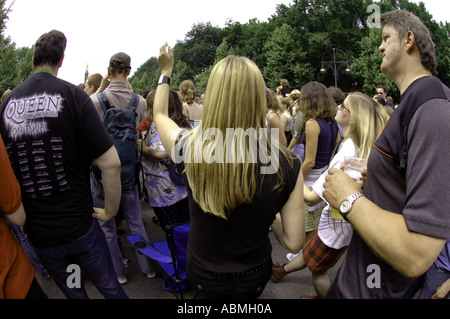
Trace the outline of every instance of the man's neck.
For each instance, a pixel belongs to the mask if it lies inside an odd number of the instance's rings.
[[[113,82],[127,82],[127,78],[123,76],[117,75],[118,76],[110,77],[110,81]]]
[[[56,77],[58,73],[58,68],[53,67],[48,65],[43,65],[41,66],[35,67],[33,71],[34,71],[35,75],[37,73],[46,72],[44,73],[49,73],[55,76]]]
[[[402,95],[410,85],[415,81],[420,78],[428,76],[432,76],[432,72],[428,69],[424,68],[420,61],[419,62],[415,61],[415,63],[408,63],[405,68],[406,70],[398,76],[394,82],[396,83],[399,89]]]

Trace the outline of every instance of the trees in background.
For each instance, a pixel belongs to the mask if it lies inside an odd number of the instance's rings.
[[[404,0],[385,0],[378,2],[370,0],[295,0],[289,5],[278,5],[276,11],[266,22],[252,19],[245,24],[228,19],[222,29],[207,22],[198,22],[187,32],[184,40],[179,40],[174,47],[175,63],[171,87],[176,90],[183,80],[190,79],[196,83],[199,95],[205,91],[210,73],[216,62],[230,54],[246,56],[253,60],[259,67],[269,87],[273,89],[278,86],[281,78],[288,79],[292,88],[298,88],[310,81],[315,80],[329,86],[334,86],[335,80],[333,69],[329,65],[325,65],[326,73],[321,73],[323,60],[333,60],[333,48],[337,49],[337,60],[348,60],[351,73],[345,73],[346,65],[338,70],[338,85],[344,92],[361,91],[369,95],[375,94],[375,85],[384,84],[398,103],[400,97],[397,86],[380,72],[382,57],[378,50],[381,40],[381,31],[374,24],[377,12],[385,12],[397,9],[406,9],[419,16],[430,30],[436,45],[438,67],[436,74],[446,85],[450,86],[450,36],[448,24],[437,23],[428,12],[423,3],[417,4]],[[0,0],[0,90],[4,91],[19,84],[31,74],[31,64],[32,48],[17,48],[10,38],[3,36],[11,6],[5,9],[5,0]],[[139,67],[130,79],[133,88],[138,92],[155,88],[160,72],[156,57],[151,57]],[[339,52],[345,51],[345,57]]]
[[[5,37],[4,33],[8,19],[8,15],[11,11],[11,8],[14,3],[14,0],[9,7],[5,7],[7,1],[3,0],[0,0],[0,95],[8,89],[12,89],[16,86],[21,83],[31,74],[32,70],[31,62],[33,49],[24,47],[17,49],[15,44],[10,37]]]
[[[325,64],[326,74],[321,73],[322,61],[333,60],[333,48],[337,49],[337,60],[348,60],[351,73],[345,73],[346,65],[338,70],[338,85],[344,92],[361,91],[371,96],[375,94],[375,85],[384,84],[396,101],[400,98],[398,89],[394,83],[382,74],[380,68],[382,56],[378,49],[381,43],[381,31],[376,26],[376,14],[397,9],[405,9],[411,11],[420,17],[431,31],[434,40],[436,44],[438,64],[437,75],[445,84],[450,85],[450,73],[449,52],[450,48],[449,25],[435,22],[422,3],[418,5],[404,0],[385,0],[378,2],[359,0],[295,0],[289,5],[278,5],[275,13],[265,22],[254,19],[244,24],[228,20],[223,28],[214,27],[209,23],[195,23],[183,41],[178,41],[174,47],[174,53],[177,63],[174,68],[172,88],[177,89],[180,82],[185,79],[191,79],[197,84],[199,94],[205,91],[209,74],[217,61],[229,54],[248,56],[259,66],[269,88],[275,89],[282,77],[288,79],[292,88],[299,88],[309,81],[316,80],[328,86],[334,86],[335,81],[333,69]],[[144,81],[146,75],[138,70],[132,78],[133,87],[143,88],[141,84],[148,88],[155,88],[155,75]],[[148,72],[158,74],[158,64],[152,64],[153,69]],[[338,50],[345,51],[345,57]]]

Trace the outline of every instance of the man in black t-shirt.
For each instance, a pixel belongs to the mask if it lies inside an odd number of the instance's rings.
[[[412,298],[420,287],[420,278],[436,260],[450,235],[450,216],[447,208],[450,207],[450,198],[447,193],[450,186],[450,174],[448,162],[450,130],[448,124],[450,116],[450,90],[432,75],[436,67],[435,48],[428,30],[418,17],[404,10],[387,12],[381,16],[383,41],[379,49],[383,56],[381,71],[397,84],[402,94],[402,100],[379,138],[375,143],[369,158],[364,193],[361,197],[361,185],[339,170],[331,169],[324,185],[324,196],[327,201],[347,218],[355,230],[344,262],[327,294],[327,298]]]
[[[127,298],[116,277],[104,234],[100,228],[97,220],[108,221],[116,215],[121,194],[120,183],[120,161],[111,139],[104,128],[89,97],[81,89],[56,77],[63,61],[66,42],[64,34],[53,29],[40,37],[36,43],[32,64],[34,74],[10,93],[1,106],[1,132],[16,176],[21,186],[23,197],[23,203],[27,216],[25,230],[38,255],[56,283],[68,298],[88,298],[80,277],[80,269],[84,272],[106,298]],[[92,161],[96,163],[103,175],[106,205],[104,209],[94,208],[90,188],[89,172]]]

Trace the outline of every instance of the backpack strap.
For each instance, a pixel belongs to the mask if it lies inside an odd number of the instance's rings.
[[[132,110],[136,120],[138,119],[138,115],[136,109],[139,104],[139,95],[134,92],[132,93],[132,97],[129,103],[128,108],[130,110]]]
[[[98,99],[101,105],[104,112],[104,113],[108,112],[106,111],[111,108],[111,105],[107,96],[105,92],[101,92],[97,94]]]
[[[132,111],[136,111],[135,110],[139,104],[139,97],[137,93],[133,92],[132,97],[128,106],[128,109],[131,109]]]

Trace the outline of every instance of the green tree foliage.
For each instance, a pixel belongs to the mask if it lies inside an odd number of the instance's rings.
[[[450,38],[448,24],[438,24],[427,11],[423,3],[416,4],[405,0],[295,0],[289,5],[281,4],[267,21],[252,19],[245,23],[228,20],[223,29],[204,22],[194,24],[183,41],[178,41],[174,47],[175,63],[172,86],[174,90],[183,79],[192,79],[196,83],[198,95],[204,92],[212,68],[217,61],[229,54],[246,56],[253,60],[261,70],[268,86],[273,89],[279,85],[280,78],[287,78],[294,88],[298,88],[310,81],[316,80],[328,86],[334,86],[335,80],[333,69],[329,64],[325,64],[326,74],[321,74],[322,62],[333,60],[333,47],[337,53],[337,60],[350,62],[351,74],[345,73],[346,63],[341,63],[338,72],[338,85],[344,92],[361,91],[371,96],[375,93],[375,85],[384,84],[398,103],[400,97],[397,86],[381,73],[380,67],[382,56],[378,49],[381,43],[380,30],[376,28],[376,14],[398,9],[406,9],[419,16],[430,30],[436,46],[438,67],[436,74],[446,85],[450,85]],[[155,87],[159,72],[157,64],[152,64],[152,68],[144,72],[136,72],[133,78],[133,87],[142,85]]]
[[[276,28],[275,24],[260,21],[256,19],[252,19],[248,23],[243,24],[229,20],[224,29],[226,35],[225,38],[230,49],[233,49],[234,54],[247,57],[251,59],[262,69],[267,65],[267,52],[264,48],[267,40],[275,29]]]
[[[134,91],[140,94],[145,90],[154,89],[157,85],[158,80],[160,73],[158,62],[156,57],[152,57],[139,67],[133,75],[129,80],[130,83]]]
[[[19,83],[20,83],[27,79],[32,73],[32,66],[33,48],[22,47],[16,50],[18,67],[18,77]]]
[[[229,48],[226,40],[224,39],[221,45],[218,46],[216,52],[214,62],[203,72],[199,75],[196,79],[197,92],[204,92],[206,91],[207,83],[208,85],[209,76],[215,64],[226,57],[235,54],[235,53],[233,48]]]
[[[369,34],[360,41],[359,43],[361,51],[358,57],[356,57],[351,65],[353,79],[357,82],[357,85],[362,91],[371,96],[375,95],[377,85],[385,85],[389,95],[393,97],[396,102],[399,102],[400,94],[396,85],[379,70],[382,62],[382,55],[378,50],[382,40],[381,34],[381,30],[376,28],[371,28]]]
[[[194,24],[191,30],[187,33],[184,41],[178,41],[174,48],[174,56],[177,61],[180,60],[184,61],[190,67],[191,71],[194,75],[198,75],[210,66],[214,61],[217,48],[222,42],[224,37],[224,32],[218,27],[213,26],[209,23],[202,23]]]
[[[264,48],[267,53],[267,65],[264,69],[264,74],[266,78],[267,85],[272,88],[280,85],[280,79],[284,78],[288,79],[292,87],[298,87],[310,81],[314,78],[313,69],[308,62],[305,62],[307,53],[304,51],[298,48],[297,44],[299,40],[296,35],[292,27],[287,24],[284,24],[275,29],[271,36],[267,41]]]
[[[14,1],[6,8],[6,0],[0,0],[0,94],[1,94],[8,89],[12,89],[25,80],[32,72],[31,62],[33,49],[27,48],[22,48],[16,49],[16,44],[12,41],[10,37],[5,37],[4,33],[8,19],[8,14],[11,12]]]

